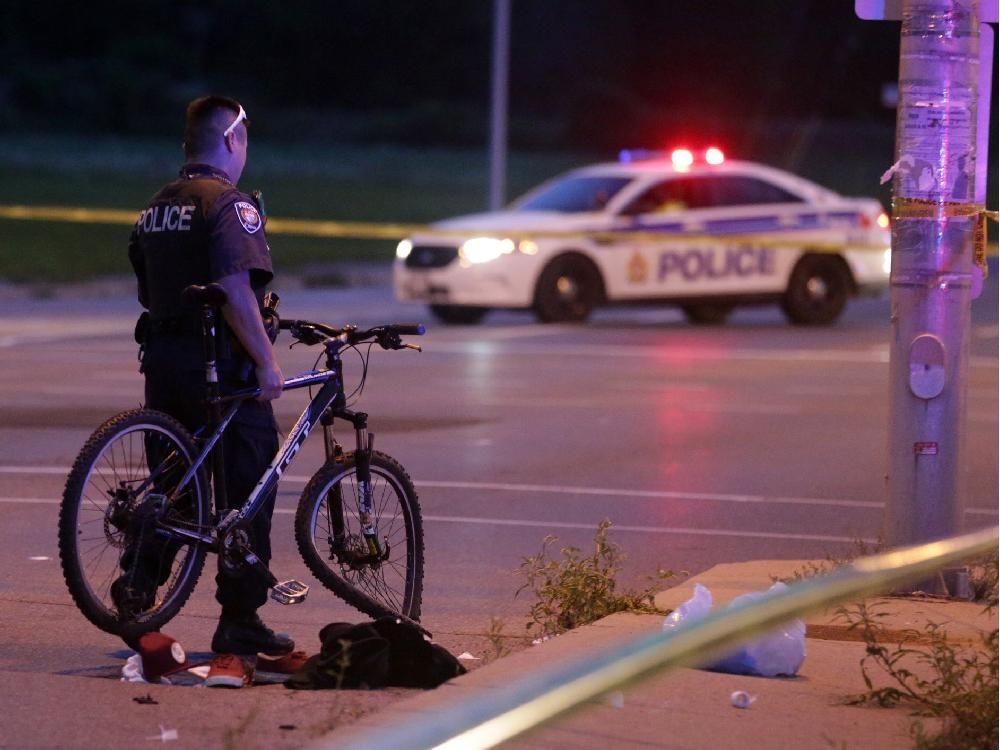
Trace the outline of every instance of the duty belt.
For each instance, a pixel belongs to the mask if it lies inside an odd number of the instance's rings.
[[[177,316],[173,317],[160,319],[152,319],[150,322],[150,331],[155,334],[182,336],[187,335],[201,335],[202,331],[201,321],[199,319],[187,316]]]

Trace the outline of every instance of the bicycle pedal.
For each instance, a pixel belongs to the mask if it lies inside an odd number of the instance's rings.
[[[305,600],[309,590],[309,586],[295,579],[274,584],[270,594],[271,598],[281,604],[286,605],[301,603]]]

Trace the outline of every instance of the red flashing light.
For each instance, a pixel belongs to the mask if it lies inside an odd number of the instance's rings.
[[[694,157],[691,151],[687,149],[675,149],[671,154],[671,160],[675,169],[682,170],[686,170],[690,168],[694,162]]]
[[[704,158],[707,164],[712,165],[719,165],[723,163],[725,158],[723,153],[718,147],[710,147],[705,152]]]

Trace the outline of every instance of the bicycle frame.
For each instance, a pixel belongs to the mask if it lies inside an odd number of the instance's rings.
[[[283,392],[317,385],[321,387],[296,422],[272,461],[243,505],[229,510],[208,535],[188,529],[162,525],[157,528],[157,533],[178,540],[214,545],[236,524],[250,521],[260,509],[264,499],[276,485],[316,425],[321,423],[326,431],[336,417],[351,422],[356,432],[359,483],[362,515],[370,513],[370,483],[367,479],[370,452],[373,448],[373,436],[367,434],[367,414],[346,409],[339,351],[327,351],[328,368],[300,374],[284,381]],[[242,402],[259,395],[259,389],[250,388],[225,396],[216,396],[209,405],[216,409],[225,404],[229,406],[170,497],[171,501],[182,492],[212,453]],[[380,554],[376,530],[364,522],[366,538],[372,554]],[[325,442],[328,460],[336,443],[328,436]]]

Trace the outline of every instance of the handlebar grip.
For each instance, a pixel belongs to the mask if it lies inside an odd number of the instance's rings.
[[[426,330],[424,324],[412,323],[408,323],[406,324],[394,324],[392,327],[395,331],[401,335],[424,335]]]

